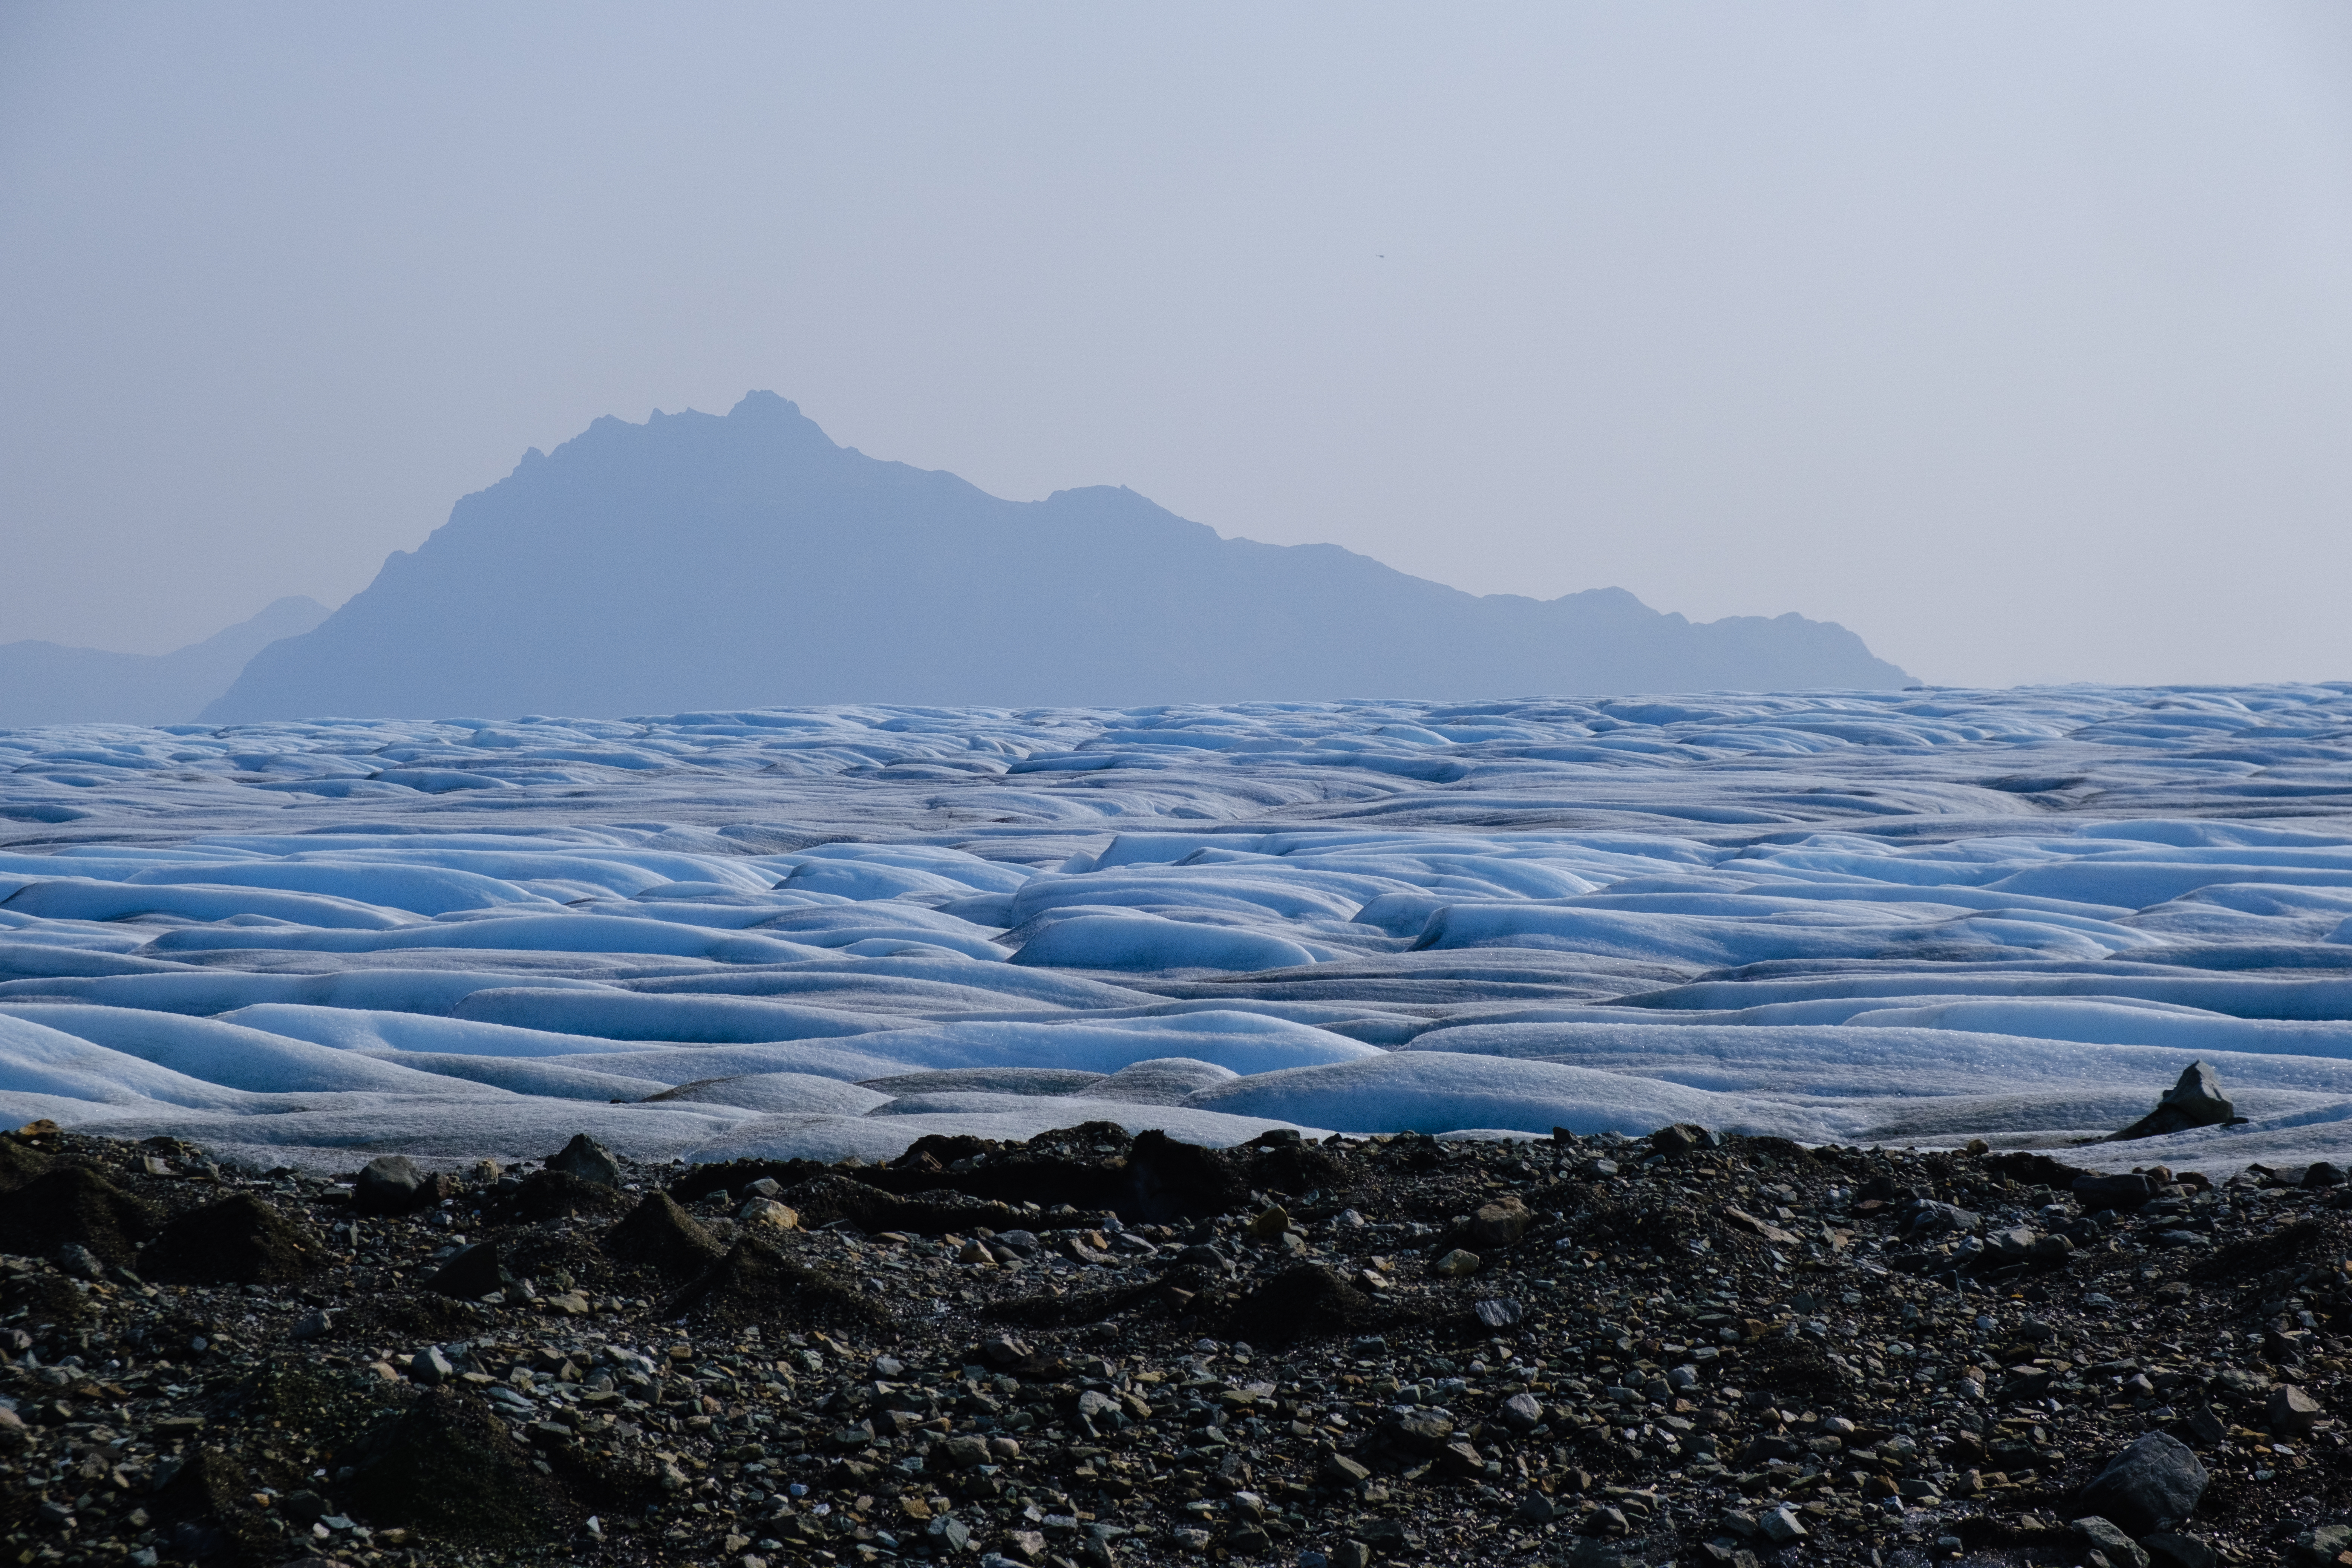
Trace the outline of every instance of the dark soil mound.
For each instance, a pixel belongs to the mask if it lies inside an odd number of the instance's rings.
[[[2266,1234],[2257,1235],[2222,1245],[2189,1272],[2200,1280],[2249,1283],[2279,1268],[2307,1262],[2333,1247],[2341,1247],[2342,1225],[2308,1217]]]
[[[50,1258],[67,1245],[81,1245],[110,1266],[131,1266],[139,1241],[155,1233],[161,1217],[152,1205],[118,1188],[87,1167],[68,1164],[46,1173],[0,1199],[0,1251]]]
[[[634,1209],[603,1235],[601,1245],[606,1255],[625,1267],[646,1270],[675,1282],[690,1279],[701,1274],[724,1254],[720,1244],[664,1192],[647,1192]]]
[[[715,1192],[738,1192],[759,1179],[771,1179],[786,1187],[834,1172],[835,1166],[804,1159],[776,1161],[742,1159],[721,1163],[697,1164],[666,1189],[679,1203],[688,1203]]]
[[[1300,1194],[1319,1190],[1327,1200],[1350,1186],[1349,1164],[1332,1154],[1302,1142],[1276,1145],[1257,1152],[1234,1152],[1243,1159],[1236,1177],[1245,1187],[1271,1194]]]
[[[273,1205],[251,1194],[238,1194],[184,1214],[171,1222],[140,1255],[140,1273],[159,1281],[198,1284],[275,1284],[299,1281],[323,1266],[327,1258],[320,1238],[289,1220]]]
[[[659,1315],[665,1319],[688,1317],[731,1327],[753,1325],[869,1325],[887,1321],[888,1314],[878,1303],[831,1276],[790,1260],[761,1240],[740,1241],[699,1278],[663,1306]]]
[[[1003,1144],[965,1136],[931,1135],[919,1141],[891,1165],[859,1168],[854,1181],[887,1194],[940,1202],[948,1191],[989,1203],[1115,1212],[1126,1224],[1149,1224],[1204,1217],[1245,1205],[1252,1186],[1248,1164],[1233,1153],[1178,1142],[1152,1130],[1131,1138],[1114,1122],[1090,1122],[1042,1134],[1026,1144]],[[798,1161],[787,1163],[740,1162],[697,1168],[669,1190],[683,1202],[719,1190],[734,1191],[764,1175],[793,1188],[818,1177],[841,1178],[830,1168]],[[1327,1184],[1318,1155],[1289,1149],[1275,1157],[1281,1163],[1265,1177],[1288,1192]],[[845,1212],[812,1221],[849,1218],[865,1229],[950,1228],[991,1222],[966,1209],[942,1226],[929,1226],[906,1216],[869,1223]],[[977,1157],[982,1162],[959,1172],[951,1166]],[[990,1228],[1024,1224],[1017,1215]]]
[[[0,1275],[0,1319],[30,1326],[74,1323],[93,1315],[92,1298],[77,1289],[74,1283],[55,1271],[42,1270],[26,1276]]]
[[[803,1226],[812,1229],[844,1220],[869,1235],[893,1231],[908,1234],[935,1235],[982,1227],[998,1231],[1028,1227],[1036,1223],[1033,1215],[945,1188],[902,1197],[857,1180],[828,1173],[785,1189],[780,1200],[799,1213]]]
[[[636,1201],[632,1194],[559,1171],[541,1170],[523,1179],[512,1195],[496,1201],[490,1215],[498,1224],[539,1223],[552,1219],[575,1216],[597,1218],[614,1216],[626,1212]]]
[[[1165,1300],[1165,1290],[1159,1283],[1146,1286],[1069,1290],[1060,1295],[1042,1293],[1011,1299],[997,1305],[989,1314],[993,1320],[1043,1329],[1103,1322],[1134,1310]]]
[[[497,1320],[491,1310],[467,1301],[422,1291],[378,1300],[364,1300],[336,1313],[326,1341],[342,1343],[380,1344],[388,1337],[396,1342],[436,1342],[468,1338]]]
[[[1986,1156],[1981,1162],[1984,1167],[2006,1178],[2031,1186],[2045,1186],[2063,1194],[2070,1191],[2075,1177],[2095,1173],[2066,1164],[2042,1153],[2025,1152],[2011,1152]]]
[[[512,1279],[531,1280],[541,1292],[571,1289],[582,1289],[608,1294],[617,1270],[598,1247],[581,1237],[552,1230],[527,1233],[501,1247],[501,1260]]]
[[[33,1143],[12,1135],[0,1138],[0,1193],[13,1192],[51,1169],[55,1162]]]
[[[163,1550],[173,1561],[204,1562],[210,1568],[256,1568],[283,1561],[285,1542],[253,1502],[252,1487],[242,1466],[216,1448],[197,1449],[171,1481],[146,1504]]]
[[[397,1526],[428,1531],[443,1539],[476,1544],[521,1546],[568,1536],[580,1513],[555,1481],[538,1472],[529,1453],[480,1398],[437,1390],[426,1393],[399,1416],[372,1431],[340,1458],[355,1472],[338,1485],[335,1500],[376,1528]]]
[[[1393,1310],[1356,1287],[1329,1266],[1304,1262],[1283,1272],[1234,1302],[1225,1315],[1228,1336],[1257,1346],[1282,1345],[1299,1339],[1362,1332],[1395,1320]]]

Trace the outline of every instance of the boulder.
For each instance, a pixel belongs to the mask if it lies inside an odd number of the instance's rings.
[[[2266,1405],[2268,1425],[2273,1434],[2282,1436],[2298,1435],[2308,1432],[2322,1415],[2322,1407],[2296,1384],[2284,1384],[2273,1389]]]
[[[2091,1174],[2076,1177],[2070,1185],[2085,1213],[2093,1213],[2102,1208],[2128,1212],[2142,1207],[2154,1194],[2154,1184],[2144,1174],[2131,1173],[2110,1174]]]
[[[2147,1434],[2114,1457],[2081,1493],[2078,1500],[2084,1513],[2107,1519],[2134,1538],[2179,1527],[2195,1509],[2208,1483],[2208,1473],[2195,1453],[2180,1441],[2160,1431]]]
[[[1470,1237],[1481,1247],[1506,1247],[1514,1245],[1524,1237],[1534,1217],[1522,1200],[1515,1194],[1509,1194],[1485,1205],[1475,1211],[1469,1228]]]
[[[407,1214],[426,1201],[430,1176],[405,1155],[382,1155],[367,1163],[353,1183],[352,1205],[362,1214],[387,1215]]]
[[[484,1242],[468,1246],[450,1258],[426,1283],[427,1289],[442,1295],[474,1300],[503,1289],[509,1279],[495,1243]]]
[[[1696,1149],[1715,1147],[1720,1143],[1720,1136],[1703,1127],[1691,1123],[1676,1123],[1658,1130],[1650,1135],[1648,1142],[1654,1154],[1671,1157],[1688,1152]],[[1555,1129],[1555,1138],[1560,1131]]]
[[[2290,1563],[2319,1568],[2336,1563],[2340,1553],[2352,1549],[2352,1526],[2341,1522],[2316,1526],[2300,1532],[2285,1555]]]
[[[2149,1568],[2150,1557],[2147,1552],[2109,1520],[2095,1515],[2073,1521],[2073,1529],[2085,1542],[2088,1549],[2102,1554],[2111,1568]]]

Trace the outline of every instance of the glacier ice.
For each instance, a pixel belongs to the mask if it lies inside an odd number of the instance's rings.
[[[346,1168],[370,1149],[448,1157],[542,1154],[582,1130],[641,1158],[892,1156],[929,1131],[1014,1138],[1092,1119],[1227,1143],[1271,1128],[1487,1137],[1651,1128],[1677,1119],[1813,1141],[1946,1144],[1977,1137],[2104,1167],[2352,1159],[2352,685],[2193,689],[2072,688],[1157,706],[1127,710],[843,707],[652,716],[0,729],[0,1116],[190,1139],[257,1158]],[[2218,1069],[2245,1123],[2104,1145],[2195,1059]]]

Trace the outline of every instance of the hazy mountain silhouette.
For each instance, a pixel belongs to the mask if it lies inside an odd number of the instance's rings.
[[[310,631],[329,616],[326,607],[307,596],[279,598],[253,617],[202,641],[164,655],[132,655],[29,640],[0,645],[0,727],[79,722],[165,723],[193,721],[206,704],[225,692],[254,655],[270,642]]]
[[[392,553],[373,584],[309,635],[265,648],[203,717],[222,721],[325,715],[619,714],[786,704],[1108,705],[1372,696],[1424,697],[1906,685],[1907,678],[1842,627],[1790,615],[1692,624],[1611,588],[1551,600],[1462,594],[1332,545],[1277,546],[1221,537],[1120,487],[1062,490],[1037,503],[998,500],[952,475],[877,459],[835,445],[788,400],[754,392],[726,416],[657,414],[642,426],[604,417],[551,456],[533,449],[505,480],[463,500],[417,552]]]

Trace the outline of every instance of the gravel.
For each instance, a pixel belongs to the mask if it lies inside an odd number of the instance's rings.
[[[2327,1172],[2086,1175],[2041,1155],[1820,1149],[1671,1128],[1653,1141],[1437,1142],[1412,1135],[1202,1151],[1094,1123],[1016,1145],[929,1138],[890,1165],[784,1163],[597,1169],[575,1150],[562,1169],[416,1171],[408,1209],[345,1181],[217,1165],[184,1143],[115,1143],[47,1130],[0,1137],[0,1236],[37,1245],[0,1257],[0,1444],[7,1558],[28,1563],[411,1564],[1162,1563],[1787,1564],[2334,1563],[2352,1543],[2352,1467],[2344,1446],[2352,1222]]]

